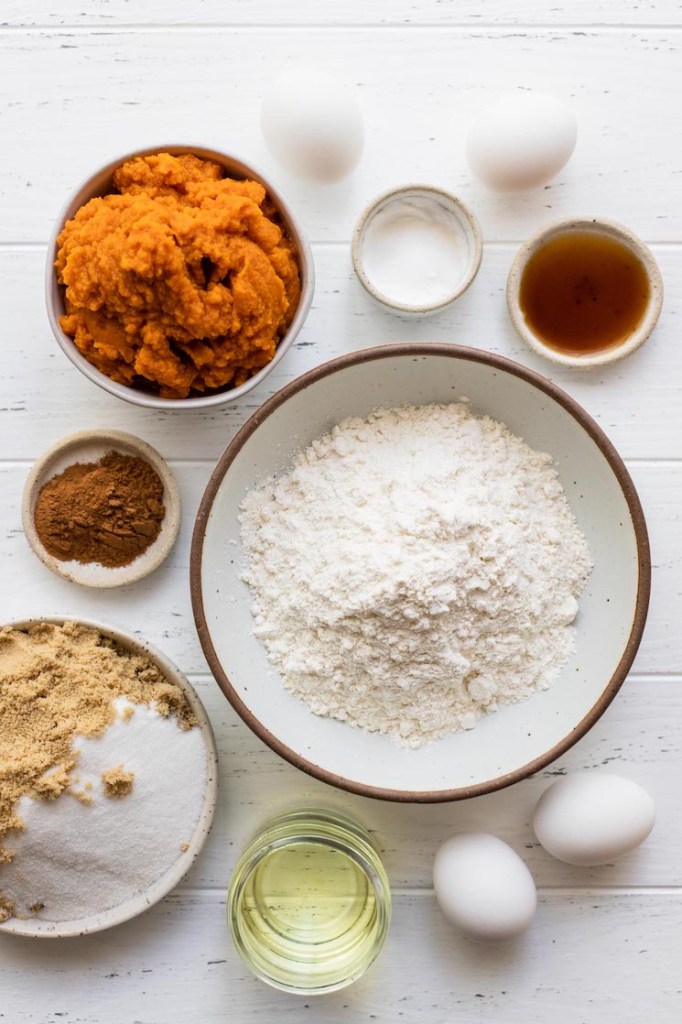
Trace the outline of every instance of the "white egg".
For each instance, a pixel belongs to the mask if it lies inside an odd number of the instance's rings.
[[[334,78],[324,73],[310,69],[296,69],[288,72],[273,82],[263,101],[261,111],[261,127],[265,141],[273,155],[292,173],[306,179],[323,183],[335,182],[350,174],[360,160],[364,142],[364,130],[360,107],[354,94]]]
[[[433,881],[437,901],[446,917],[468,935],[483,941],[498,941],[510,939],[525,930],[530,924],[536,911],[537,897],[534,881],[526,865],[510,846],[494,835],[479,832],[456,835],[445,841],[439,849],[434,862]]]
[[[594,866],[612,862],[632,850],[645,840],[653,828],[655,817],[655,806],[649,794],[635,782],[613,774],[597,772],[587,772],[568,775],[559,779],[544,792],[537,803],[533,820],[534,831],[540,843],[553,856],[570,864],[582,866]]]
[[[549,94],[518,91],[503,96],[479,116],[468,133],[466,148],[467,159],[474,174],[489,187],[503,191],[514,191],[543,185],[558,173],[568,161],[575,147],[577,135],[577,124],[574,114],[561,100]]]

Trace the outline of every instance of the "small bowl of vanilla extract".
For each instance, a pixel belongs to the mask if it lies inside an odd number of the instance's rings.
[[[507,305],[514,328],[531,348],[552,361],[570,366],[588,368],[616,361],[631,353],[648,339],[657,321],[662,307],[663,287],[661,272],[649,248],[625,227],[607,220],[569,219],[557,222],[541,230],[522,246],[512,264],[507,283]]]

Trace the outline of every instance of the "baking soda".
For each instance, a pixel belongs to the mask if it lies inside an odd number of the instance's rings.
[[[446,301],[457,288],[469,265],[468,239],[456,219],[443,205],[432,199],[415,197],[395,200],[378,210],[365,229],[362,246],[362,260],[367,276],[377,290],[392,302],[412,306],[431,305]]]

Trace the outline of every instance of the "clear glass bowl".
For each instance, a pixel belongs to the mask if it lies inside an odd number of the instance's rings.
[[[366,831],[349,819],[334,812],[316,809],[290,812],[269,821],[247,847],[234,870],[228,893],[228,921],[236,950],[256,976],[279,990],[308,995],[339,990],[361,977],[378,955],[386,938],[391,914],[390,886],[383,864]]]

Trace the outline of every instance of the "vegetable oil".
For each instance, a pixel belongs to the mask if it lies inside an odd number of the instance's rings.
[[[248,847],[235,869],[228,896],[228,917],[237,951],[258,977],[281,989],[308,994],[339,989],[361,976],[379,953],[387,932],[390,915],[390,890],[385,871],[367,833],[345,817],[326,811],[297,811],[270,821]]]

